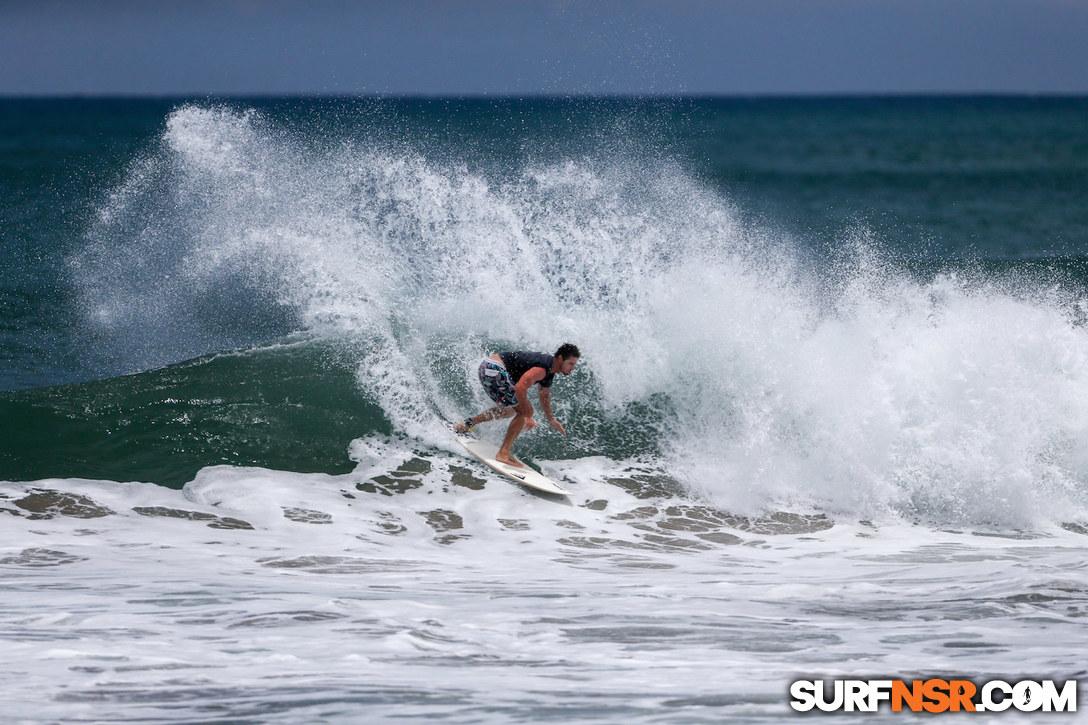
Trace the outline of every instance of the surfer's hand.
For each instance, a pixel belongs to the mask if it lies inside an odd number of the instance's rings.
[[[562,434],[566,436],[566,432],[562,424],[556,419],[552,417],[549,422],[552,428],[553,428]]]
[[[525,431],[527,431],[538,427],[538,425],[533,418],[530,416],[526,417],[523,429]]]

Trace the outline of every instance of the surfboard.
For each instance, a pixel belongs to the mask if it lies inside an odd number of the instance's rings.
[[[495,459],[498,452],[498,447],[492,443],[475,437],[454,432],[455,437],[467,451],[483,463],[502,475],[528,487],[547,493],[559,495],[570,495],[570,492],[540,473],[525,464],[520,468],[503,463]]]

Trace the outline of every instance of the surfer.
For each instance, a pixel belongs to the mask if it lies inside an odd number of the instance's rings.
[[[580,350],[574,345],[566,342],[552,355],[528,351],[510,351],[493,354],[479,365],[478,374],[481,383],[489,396],[498,405],[453,426],[456,432],[467,432],[477,424],[492,420],[514,416],[496,458],[500,462],[519,467],[523,465],[511,455],[512,443],[522,431],[538,427],[533,418],[534,410],[528,399],[529,387],[539,383],[538,395],[540,406],[552,428],[565,435],[565,428],[552,414],[550,399],[550,387],[555,374],[570,375],[580,357]]]

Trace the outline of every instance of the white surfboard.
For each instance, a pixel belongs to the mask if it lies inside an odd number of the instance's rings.
[[[458,440],[465,449],[482,462],[497,472],[519,483],[543,492],[560,495],[567,495],[571,493],[537,471],[524,464],[520,467],[512,466],[494,459],[498,452],[498,447],[490,442],[473,437],[455,433]]]

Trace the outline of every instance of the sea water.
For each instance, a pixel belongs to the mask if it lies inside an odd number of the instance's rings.
[[[1083,679],[1088,580],[1088,372],[1084,256],[1088,246],[1088,105],[1082,99],[917,99],[705,100],[701,99],[4,101],[0,106],[3,221],[0,399],[0,697],[9,720],[31,722],[345,722],[422,719],[462,722],[774,722],[791,717],[789,683],[799,679]],[[542,427],[519,438],[516,452],[575,493],[566,500],[534,495],[468,459],[443,426],[489,404],[474,378],[477,361],[496,349],[553,349],[569,340],[584,353],[574,375],[556,380],[552,403],[569,436]],[[500,423],[478,429],[497,441]]]

